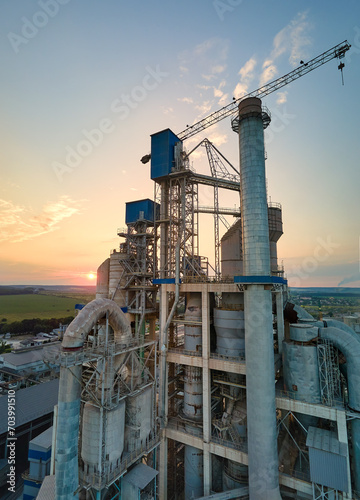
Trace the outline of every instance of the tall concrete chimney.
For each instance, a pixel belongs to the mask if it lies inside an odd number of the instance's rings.
[[[264,123],[269,123],[269,115],[262,111],[261,100],[257,98],[249,98],[239,103],[239,123],[238,127],[240,155],[240,188],[244,261],[244,276],[255,278],[246,287],[244,295],[247,410],[249,477],[249,491],[251,500],[280,500],[277,445],[274,364],[271,291],[268,285],[262,283],[262,277],[270,277],[270,253],[268,215],[265,174]]]

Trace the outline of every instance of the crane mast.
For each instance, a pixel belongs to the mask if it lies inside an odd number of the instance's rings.
[[[342,59],[351,46],[346,40],[305,63],[301,62],[300,66],[283,76],[266,84],[255,90],[233,101],[219,110],[214,112],[203,119],[188,127],[177,135],[182,141],[191,137],[223,119],[236,113],[239,105],[240,101],[249,97],[255,97],[262,98],[281,88],[295,80],[319,67],[335,58]],[[341,63],[338,67],[341,71],[345,63]]]

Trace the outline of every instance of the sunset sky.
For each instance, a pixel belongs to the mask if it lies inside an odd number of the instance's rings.
[[[1,44],[0,253],[0,284],[92,284],[88,277],[120,242],[116,229],[125,226],[125,202],[153,197],[154,187],[149,174],[149,164],[143,165],[139,159],[150,151],[150,135],[167,127],[177,133],[238,97],[289,71],[346,39],[352,46],[345,59],[344,87],[336,59],[263,99],[272,114],[272,123],[266,133],[268,192],[271,200],[282,203],[284,232],[278,246],[278,254],[286,269],[291,286],[360,286],[359,250],[360,150],[359,122],[360,112],[360,4],[358,0],[335,1],[241,0],[152,1],[96,0],[3,0],[0,5]],[[238,143],[228,118],[185,142],[188,151],[207,136],[234,166],[238,167]],[[201,221],[200,253],[213,258],[212,221],[204,216]],[[238,196],[227,193],[220,198],[224,207],[239,205]],[[194,159],[193,167],[200,172],[207,168],[203,152]],[[209,203],[213,193],[205,189],[200,194],[200,204]]]

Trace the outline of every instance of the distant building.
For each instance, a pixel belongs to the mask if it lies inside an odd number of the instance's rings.
[[[28,470],[23,475],[24,483],[23,500],[32,500],[37,497],[42,483],[46,475],[49,475],[50,471],[51,455],[52,441],[53,427],[50,427],[35,438],[30,441],[29,444],[28,460],[30,465]]]
[[[344,323],[352,328],[353,328],[356,333],[360,334],[360,314],[358,313],[354,315],[348,315],[343,317],[343,319]]]
[[[17,439],[16,444],[16,463],[17,481],[16,488],[18,489],[21,480],[19,475],[25,472],[28,467],[28,456],[29,442],[53,425],[53,419],[54,407],[58,401],[58,396],[59,380],[56,379],[26,388],[18,390],[15,395],[16,401],[16,414],[15,435]],[[6,417],[0,420],[0,456],[5,459],[7,456],[8,425]],[[6,472],[6,463],[0,462],[0,499],[7,493],[6,475],[2,474],[3,468]],[[8,407],[8,398],[4,396],[0,396],[0,415],[6,415]]]
[[[19,349],[12,352],[0,355],[0,384],[5,390],[8,383],[15,384],[13,388],[17,389],[28,384],[29,381],[39,381],[40,379],[53,377],[59,371],[59,367],[54,361],[49,363],[48,359],[55,356],[59,351],[61,343],[53,343],[45,346],[27,350],[23,350]]]

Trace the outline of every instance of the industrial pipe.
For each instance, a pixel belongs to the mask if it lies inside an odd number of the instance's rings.
[[[329,341],[345,355],[347,363],[347,377],[349,400],[349,407],[359,413],[359,418],[354,418],[351,423],[353,457],[355,476],[355,489],[360,492],[360,337],[355,334],[344,329],[332,327],[324,327],[319,329],[320,337]]]
[[[110,325],[114,331],[115,339],[116,343],[119,336],[131,338],[131,325],[118,305],[112,300],[103,298],[99,298],[92,301],[84,307],[70,324],[65,332],[62,344],[62,349],[67,349],[82,348],[88,334],[98,321],[100,319],[108,313],[108,319]]]
[[[58,405],[58,415],[55,462],[56,490],[56,500],[68,500],[79,497],[74,493],[78,487],[78,447],[80,415],[82,364],[69,367],[61,366]],[[124,342],[131,337],[131,326],[125,315],[116,303],[108,299],[102,298],[94,300],[85,306],[67,328],[65,332],[62,344],[62,351],[81,351],[87,336],[98,320],[107,315],[109,323],[114,331],[115,343],[120,341]]]
[[[249,490],[251,500],[280,500],[277,446],[273,341],[272,320],[272,304],[271,291],[262,285],[248,284],[244,293],[246,373],[249,474]],[[263,115],[260,98],[248,98],[240,102],[239,107],[240,190],[244,263],[244,274],[248,276],[270,276],[270,255],[268,213],[265,172],[265,159],[263,125]]]

